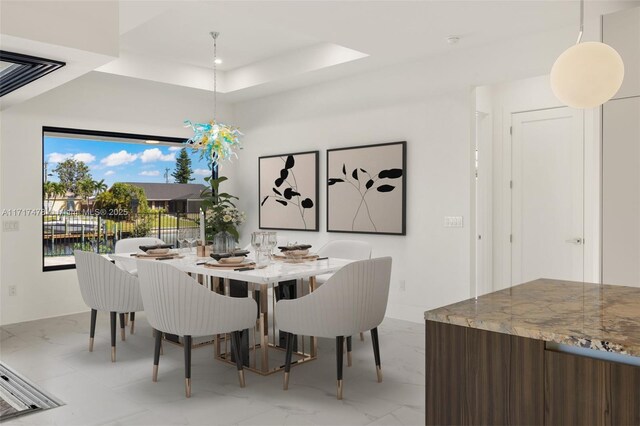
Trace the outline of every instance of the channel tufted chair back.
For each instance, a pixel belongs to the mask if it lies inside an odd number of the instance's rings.
[[[280,300],[276,305],[275,315],[278,328],[287,333],[287,352],[285,362],[285,389],[287,389],[292,347],[293,335],[313,336],[336,339],[336,349],[338,369],[338,399],[342,399],[342,366],[343,344],[346,336],[348,349],[350,353],[351,335],[370,330],[379,381],[382,379],[377,328],[384,318],[388,299],[392,261],[391,257],[385,257],[352,262],[339,270],[322,286],[315,291],[301,298],[292,300]]]
[[[257,304],[253,298],[236,298],[220,295],[199,284],[196,280],[173,266],[158,261],[138,260],[137,267],[142,297],[145,305],[145,311],[148,321],[156,331],[156,342],[154,358],[153,381],[157,381],[157,376],[162,332],[183,336],[185,356],[185,392],[188,398],[191,394],[191,355],[192,337],[231,333],[233,349],[241,388],[245,385],[241,348],[241,331],[255,327],[257,315]]]
[[[124,313],[143,311],[143,306],[139,283],[137,277],[119,268],[101,255],[91,252],[76,250],[74,254],[76,262],[76,268],[81,294],[85,303],[91,308],[91,322],[89,351],[93,351],[93,344],[97,311],[103,311],[110,312],[111,318],[111,331],[112,361],[115,362],[115,338],[116,314],[120,314],[121,338],[125,341],[124,326]]]

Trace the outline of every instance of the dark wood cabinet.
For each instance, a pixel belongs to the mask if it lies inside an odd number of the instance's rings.
[[[426,321],[426,425],[640,425],[640,367],[633,366],[547,350],[543,341],[431,321]]]
[[[640,425],[640,367],[611,363],[610,368],[610,384],[611,406],[611,425]]]
[[[609,408],[607,401],[607,384],[606,380],[608,364],[604,361],[557,352],[545,351],[545,425],[606,425]]]
[[[526,425],[541,425],[544,420],[544,385],[542,376],[534,373],[543,369],[544,343],[535,340],[435,322],[427,321],[426,338],[426,425],[507,425],[511,424]]]

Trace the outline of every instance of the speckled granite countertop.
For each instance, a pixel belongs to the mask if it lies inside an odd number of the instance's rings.
[[[477,299],[471,299],[444,307],[425,312],[425,320],[429,320],[541,340],[636,356],[640,356],[640,288],[553,280],[541,279],[482,296]]]

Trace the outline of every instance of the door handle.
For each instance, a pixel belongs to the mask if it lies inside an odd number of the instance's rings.
[[[568,243],[570,243],[578,245],[582,244],[583,242],[582,238],[575,238],[571,239],[565,241]]]

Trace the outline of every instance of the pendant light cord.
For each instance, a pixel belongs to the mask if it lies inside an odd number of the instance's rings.
[[[214,52],[213,71],[214,69],[213,78],[214,101],[213,110],[213,121],[216,122],[217,114],[217,38],[220,34],[217,32],[209,32],[214,41],[214,49],[213,54]]]
[[[583,34],[584,28],[584,0],[580,0],[580,24],[578,37],[576,43],[577,45],[581,42]]]

